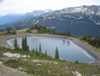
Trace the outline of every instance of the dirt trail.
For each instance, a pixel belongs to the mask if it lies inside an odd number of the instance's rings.
[[[18,71],[18,70],[7,67],[1,64],[0,65],[0,76],[30,76],[28,75],[23,72]]]

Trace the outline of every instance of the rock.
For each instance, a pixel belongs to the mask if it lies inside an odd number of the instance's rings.
[[[72,73],[76,76],[83,76],[77,71],[73,72]]]
[[[27,59],[24,59],[24,61],[27,61]]]
[[[21,70],[24,69],[20,67],[17,69]]]
[[[51,72],[49,69],[48,71],[49,75]]]
[[[39,60],[33,60],[33,62],[39,62]]]
[[[9,52],[3,53],[4,56],[11,57],[20,58],[21,56],[22,55],[15,53],[17,54],[13,54]]]
[[[58,76],[60,75],[59,73]]]
[[[36,64],[37,66],[41,66],[41,64]]]
[[[21,57],[26,58],[27,56],[26,55],[22,55]]]
[[[57,62],[53,62],[55,64],[59,64]]]
[[[63,68],[68,69],[70,67],[65,67]]]
[[[9,52],[3,53],[4,56],[11,57],[20,58],[20,57],[24,58],[28,57],[29,58],[31,56],[27,55],[29,56],[23,55],[21,55],[17,53],[14,54]]]
[[[0,61],[0,64],[2,64],[2,61]]]
[[[27,57],[30,58],[29,54]]]
[[[53,73],[52,73],[53,75],[55,74]]]

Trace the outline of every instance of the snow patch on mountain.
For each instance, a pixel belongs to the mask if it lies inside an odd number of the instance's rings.
[[[34,24],[40,23],[39,22],[39,20],[37,20]]]

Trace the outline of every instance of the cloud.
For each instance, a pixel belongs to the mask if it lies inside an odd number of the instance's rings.
[[[0,0],[1,3],[3,0]]]
[[[30,12],[34,10],[41,10],[48,9],[57,10],[62,9],[68,7],[72,7],[86,5],[100,5],[100,0],[0,0],[0,14],[3,15],[1,14],[14,13],[21,13]]]

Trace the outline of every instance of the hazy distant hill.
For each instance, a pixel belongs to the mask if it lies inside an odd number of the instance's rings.
[[[0,19],[0,25],[2,25],[2,26],[0,26],[2,28],[4,24],[4,26],[5,26],[9,25],[13,23],[16,23],[17,22],[26,20],[39,16],[48,12],[49,12],[53,11],[49,9],[45,10],[35,10],[35,11],[23,14],[8,14],[4,16],[1,16]]]
[[[92,5],[94,6],[85,6],[75,7],[67,8],[60,10],[56,11],[41,15],[41,16],[34,18],[23,21],[19,23],[14,24],[15,27],[28,28],[36,24],[38,25],[42,25],[52,29],[54,29],[59,32],[65,32],[69,31],[74,35],[99,35],[100,37],[100,6],[96,6]]]

